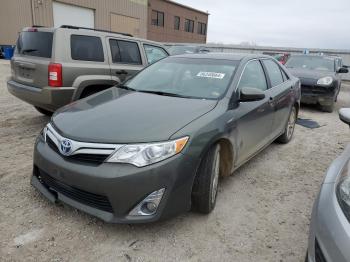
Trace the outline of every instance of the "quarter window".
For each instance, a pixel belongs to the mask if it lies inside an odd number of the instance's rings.
[[[73,60],[92,61],[99,62],[103,62],[104,60],[104,54],[101,39],[98,37],[91,36],[75,35],[71,35],[71,56]]]
[[[138,64],[142,64],[139,48],[137,43],[135,42],[120,40],[110,39],[109,41],[111,50],[112,60],[113,63]]]
[[[265,66],[271,82],[272,87],[276,86],[282,83],[283,83],[283,79],[281,71],[279,66],[274,61],[267,59],[269,60],[263,60],[263,63]]]
[[[189,19],[185,19],[185,31],[188,32],[189,32],[193,33],[194,31],[194,21]]]
[[[206,35],[206,24],[204,23],[198,22],[198,24],[197,33],[202,35]]]
[[[175,16],[174,19],[174,28],[175,30],[179,30],[180,28],[180,17],[179,16]]]
[[[239,89],[246,87],[255,88],[259,89],[263,91],[267,90],[267,84],[265,75],[262,67],[259,61],[255,60],[254,61],[250,61],[246,66],[241,78],[240,82],[238,86]]]
[[[156,11],[157,10],[152,10],[152,16],[151,21],[152,25],[163,27],[164,27],[164,12]]]
[[[169,56],[163,48],[145,44],[144,46],[147,58],[148,64],[151,64],[163,58]]]

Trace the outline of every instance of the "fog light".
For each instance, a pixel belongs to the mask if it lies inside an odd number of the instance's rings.
[[[161,200],[165,190],[165,188],[162,188],[162,189],[155,191],[150,194],[135,207],[129,214],[131,216],[147,216],[154,215],[156,212]]]

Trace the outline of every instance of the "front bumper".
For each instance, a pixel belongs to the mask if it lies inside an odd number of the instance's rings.
[[[326,174],[324,182],[321,188],[317,199],[314,205],[311,219],[310,228],[308,250],[308,262],[319,262],[323,261],[332,262],[350,262],[350,251],[349,247],[350,243],[350,224],[340,207],[336,195],[336,183],[343,169],[348,163],[350,156],[350,146],[348,146],[340,157],[333,162]]]
[[[74,93],[76,89],[72,87],[47,87],[39,88],[21,84],[17,82],[12,80],[8,80],[7,84],[8,90],[11,94],[24,101],[30,104],[47,110],[52,112],[61,107],[71,102]]]
[[[144,223],[164,219],[189,210],[191,206],[191,191],[196,168],[196,161],[187,155],[180,154],[163,161],[146,167],[140,168],[127,164],[105,163],[97,165],[68,160],[57,153],[48,145],[42,139],[38,138],[35,145],[34,156],[34,168],[32,180],[32,185],[41,192],[51,201],[62,201],[74,207],[108,222],[115,223]],[[162,188],[166,188],[156,213],[150,216],[128,216],[129,212],[142,200],[151,193]],[[50,176],[50,183],[41,182],[38,178],[38,171]],[[54,182],[62,186],[55,193],[50,186]],[[110,210],[97,206],[102,201],[102,207],[110,205]],[[73,193],[66,190],[74,190]]]
[[[334,87],[308,86],[302,85],[301,88],[301,102],[307,104],[317,104],[317,103],[323,106],[331,105],[335,100],[336,95],[336,91]]]

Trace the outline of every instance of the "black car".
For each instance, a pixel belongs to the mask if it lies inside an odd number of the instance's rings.
[[[322,110],[328,112],[332,112],[340,90],[341,82],[340,73],[348,73],[348,69],[344,67],[340,67],[336,57],[316,55],[292,55],[288,60],[285,65],[294,76],[299,78],[301,82],[301,89],[302,95],[301,102],[309,104],[317,104],[321,105]]]

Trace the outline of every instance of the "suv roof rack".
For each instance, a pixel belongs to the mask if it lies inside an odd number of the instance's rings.
[[[126,33],[117,32],[105,30],[91,28],[83,27],[68,25],[61,25],[60,28],[75,29],[82,29],[96,31],[102,32],[113,33],[122,35],[126,36],[133,37],[133,35]]]
[[[37,25],[33,25],[30,27],[35,28],[43,28],[45,26]]]

